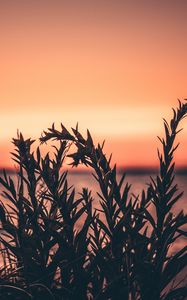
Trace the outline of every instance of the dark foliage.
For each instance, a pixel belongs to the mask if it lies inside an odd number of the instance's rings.
[[[158,175],[152,179],[146,191],[142,191],[141,196],[131,196],[131,187],[125,180],[125,174],[118,180],[116,166],[111,165],[111,156],[108,160],[101,144],[95,145],[88,130],[86,138],[82,136],[77,127],[70,133],[62,124],[60,132],[54,125],[44,133],[40,139],[41,143],[46,143],[51,140],[58,141],[51,155],[42,156],[40,146],[34,154],[31,149],[34,142],[30,139],[25,140],[21,133],[13,142],[16,150],[12,153],[14,160],[18,166],[17,173],[17,183],[5,171],[0,180],[2,195],[0,206],[0,251],[1,257],[0,280],[0,293],[1,299],[27,299],[102,300],[106,299],[119,300],[155,300],[186,299],[187,293],[183,276],[187,262],[187,247],[183,246],[177,252],[171,252],[171,246],[175,245],[181,237],[186,237],[185,225],[187,224],[187,216],[182,212],[175,214],[173,207],[180,199],[182,195],[178,190],[175,180],[175,167],[173,156],[176,149],[175,140],[180,122],[187,114],[187,104],[179,102],[179,107],[173,111],[173,116],[169,124],[164,120],[165,137],[161,139],[162,149],[158,154],[160,166]],[[68,183],[68,174],[64,169],[66,156],[71,158],[73,167],[83,164],[92,169],[93,175],[99,186],[98,197],[100,206],[94,207],[94,200],[89,190],[84,188],[78,195]],[[75,151],[71,152],[72,146]]]

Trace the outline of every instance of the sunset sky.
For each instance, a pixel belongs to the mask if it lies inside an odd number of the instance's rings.
[[[113,160],[117,162],[119,166],[154,166],[157,162],[156,150],[159,143],[156,136],[162,134],[162,117],[171,117],[171,107],[177,106],[177,98],[182,99],[187,98],[187,0],[181,0],[122,0],[103,0],[71,1],[9,0],[0,2],[0,168],[12,166],[9,152],[12,148],[11,139],[15,137],[18,129],[27,137],[39,138],[43,129],[50,127],[53,121],[58,127],[61,121],[68,128],[75,126],[78,121],[80,129],[83,133],[89,128],[96,142],[106,139],[106,153],[113,152]],[[179,138],[181,145],[177,155],[177,165],[187,165],[186,151],[187,147],[187,123],[183,121],[184,130]]]

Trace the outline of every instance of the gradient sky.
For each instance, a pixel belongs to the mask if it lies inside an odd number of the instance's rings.
[[[171,107],[177,105],[177,98],[187,98],[187,0],[164,0],[150,1],[128,0],[60,1],[55,0],[47,1],[34,0],[30,1],[0,1],[0,135],[0,167],[10,167],[11,138],[16,136],[17,128],[27,137],[31,136],[35,138],[39,137],[43,129],[49,127],[54,121],[58,126],[61,121],[69,128],[79,122],[80,128],[84,134],[86,128],[90,129],[96,142],[106,139],[106,153],[113,152],[113,158],[120,166],[149,166],[157,164],[156,149],[159,144],[156,137],[162,134],[162,117],[170,118],[171,114]],[[181,146],[177,155],[178,166],[187,164],[185,153],[187,145],[186,128],[180,136]]]

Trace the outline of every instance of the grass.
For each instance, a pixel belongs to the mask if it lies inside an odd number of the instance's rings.
[[[34,154],[30,148],[34,142],[31,138],[25,140],[21,133],[13,142],[16,150],[12,153],[13,158],[17,165],[17,183],[5,171],[0,180],[2,192],[0,207],[0,254],[1,258],[0,279],[0,293],[1,299],[25,299],[102,300],[106,299],[119,300],[156,300],[187,299],[187,290],[184,278],[180,279],[187,265],[187,246],[183,246],[174,253],[170,251],[171,247],[176,244],[181,237],[186,238],[187,234],[185,228],[187,221],[187,217],[182,211],[177,214],[174,213],[173,207],[180,199],[182,195],[175,182],[175,166],[173,157],[176,149],[175,138],[179,131],[178,127],[180,122],[187,114],[187,104],[179,102],[178,108],[173,111],[173,116],[170,122],[164,121],[164,138],[159,138],[163,149],[157,153],[160,165],[158,175],[150,179],[150,183],[140,196],[131,196],[131,186],[127,181],[124,173],[118,181],[116,167],[111,165],[111,156],[109,160],[104,153],[104,145],[95,145],[88,130],[87,137],[83,137],[77,127],[70,132],[61,124],[61,130],[57,130],[54,125],[42,134],[39,142],[47,143],[54,139],[57,143],[51,154],[41,155],[40,145]],[[99,205],[95,208],[91,191],[85,188],[77,195],[75,188],[68,185],[68,173],[63,170],[66,157],[71,157],[73,168],[81,164],[92,169],[94,178],[99,183],[99,190],[97,195],[100,200]],[[75,151],[71,152],[72,146]]]

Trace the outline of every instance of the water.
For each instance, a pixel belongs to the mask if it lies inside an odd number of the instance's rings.
[[[81,192],[82,188],[85,187],[92,191],[93,196],[95,200],[96,203],[98,199],[97,192],[99,192],[99,186],[98,184],[91,174],[88,173],[78,174],[73,173],[69,175],[69,182],[70,184],[75,186],[76,192]],[[155,177],[155,174],[150,174],[145,175],[140,174],[136,175],[127,175],[126,180],[125,178],[125,183],[127,182],[132,185],[130,193],[132,194],[139,195],[141,194],[142,189],[146,189],[148,184],[150,183],[150,176]],[[175,208],[176,212],[177,212],[182,209],[187,213],[187,176],[185,175],[177,175],[176,178],[176,182],[178,185],[179,192],[184,192],[183,196],[182,197]]]
[[[92,195],[97,207],[98,197],[97,192],[100,192],[99,186],[97,182],[91,173],[84,172],[82,173],[69,173],[68,176],[68,180],[69,186],[73,185],[75,187],[76,193],[76,194],[81,193],[82,189],[83,188],[87,188],[92,191]],[[146,189],[147,185],[150,181],[150,176],[155,177],[155,174],[140,174],[136,175],[132,174],[134,175],[127,175],[127,176],[124,182],[125,183],[127,182],[132,185],[130,192],[131,194],[140,195],[142,190],[142,189]],[[180,200],[175,208],[177,212],[182,209],[187,213],[187,175],[177,175],[176,178],[176,182],[178,185],[179,192],[183,191],[185,193],[184,194]],[[15,184],[17,180],[15,175],[10,175],[11,177],[14,180]],[[0,190],[1,192],[2,188],[0,185]],[[118,178],[120,178],[120,175],[118,175]]]
[[[92,191],[92,195],[94,199],[93,203],[96,208],[98,205],[99,197],[96,192],[100,192],[98,183],[96,181],[91,174],[83,174],[85,173],[77,175],[78,174],[71,174],[69,177],[69,181],[72,185],[74,184],[76,191],[77,192],[81,192],[82,188],[85,187]],[[155,178],[155,174],[148,175],[137,174],[139,175],[128,175],[125,180],[125,184],[127,182],[132,185],[130,192],[132,194],[136,195],[141,195],[141,193],[142,189],[146,189],[148,184],[150,183],[150,177],[151,175],[154,179]],[[180,212],[182,209],[187,215],[187,176],[185,175],[177,175],[174,184],[176,184],[177,182],[178,188],[178,193],[184,192],[183,196],[181,198],[176,205],[173,206],[173,210],[175,214]],[[174,251],[180,250],[182,246],[186,245],[186,238],[182,237],[170,248],[170,250],[176,252]],[[185,228],[182,229],[187,229],[186,225]],[[120,175],[117,176],[120,177]]]
[[[83,188],[87,188],[92,191],[92,195],[94,199],[93,203],[96,208],[98,205],[99,197],[96,192],[100,192],[98,183],[90,173],[83,173],[75,174],[77,173],[72,173],[68,175],[68,181],[69,185],[74,185],[76,192],[77,197],[78,197],[78,193],[81,193],[82,189]],[[142,189],[146,189],[147,184],[150,182],[150,175],[146,174],[143,175],[140,174],[136,175],[128,175],[125,180],[125,184],[127,182],[132,185],[132,187],[130,193],[134,194],[136,195],[141,194]],[[184,212],[187,213],[187,186],[186,184],[187,180],[187,176],[183,175],[177,175],[176,178],[176,183],[178,184],[179,192],[184,191],[184,194],[180,200],[177,204],[175,208],[176,213],[183,209]],[[186,244],[186,239],[181,237],[171,250],[175,252],[177,250],[182,249],[180,248]],[[13,179],[16,183],[16,178],[17,177],[13,176]],[[155,175],[156,174],[152,174],[153,179]],[[0,190],[2,189],[0,186]],[[3,199],[1,196],[1,200]],[[0,260],[0,264],[1,266],[1,262]],[[82,222],[84,222],[83,219]]]
[[[79,194],[82,190],[82,188],[88,188],[88,190],[92,191],[92,196],[94,200],[93,202],[93,206],[97,208],[99,206],[99,202],[100,198],[97,194],[98,191],[101,194],[98,183],[92,175],[91,173],[69,173],[68,176],[68,182],[69,186],[73,185],[75,187],[76,193],[76,197],[80,197]],[[150,175],[150,174],[145,175],[147,174],[141,175],[143,174],[133,175],[128,175],[125,180],[125,184],[127,182],[132,185],[130,192],[130,194],[138,195],[142,195],[141,194],[142,189],[146,189],[147,185],[150,181],[150,176],[155,177],[155,174]],[[184,193],[182,197],[174,207],[174,212],[177,213],[182,210],[187,214],[187,186],[186,184],[187,180],[187,176],[185,175],[177,175],[176,178],[176,182],[178,185],[179,192],[184,192]],[[183,238],[179,240],[178,241],[177,245],[175,245],[175,250],[180,248],[181,247],[181,243],[184,244],[186,243],[186,239]],[[14,174],[13,177],[11,176],[15,182],[15,184],[17,180]],[[84,221],[82,218],[79,225]],[[6,200],[1,197],[1,200],[6,201]],[[118,175],[118,178],[120,178],[120,175]],[[0,187],[0,190],[2,190],[2,187]]]

